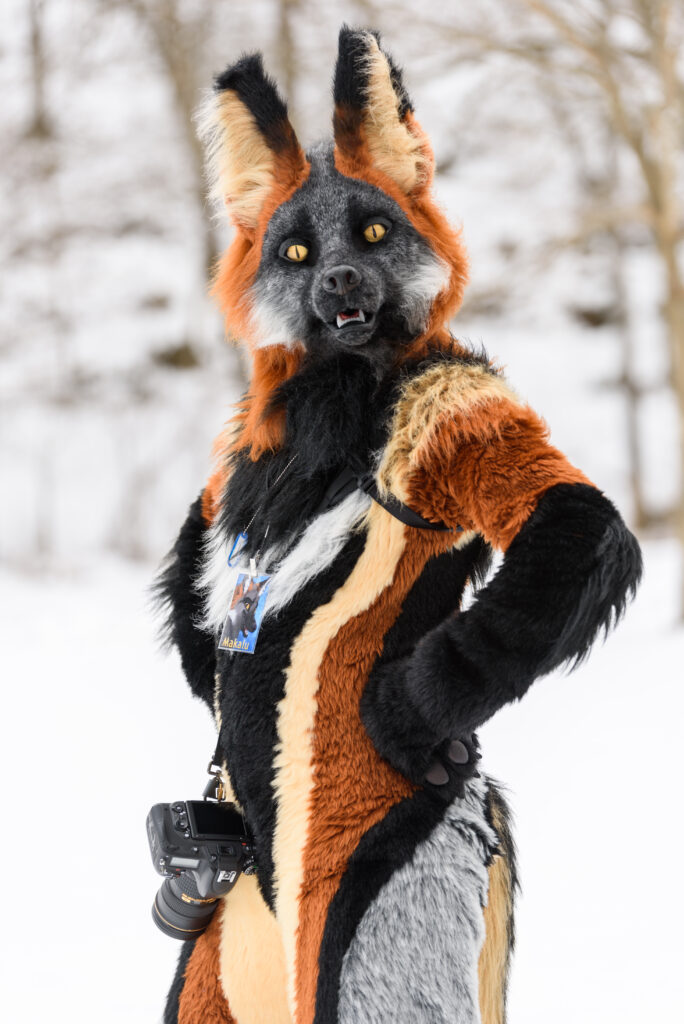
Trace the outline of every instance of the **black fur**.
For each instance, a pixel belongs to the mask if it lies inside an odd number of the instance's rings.
[[[414,796],[393,806],[384,818],[364,835],[350,858],[344,875],[328,911],[319,956],[319,977],[314,1024],[336,1024],[338,1017],[339,984],[344,956],[365,913],[383,886],[393,874],[410,860],[419,844],[426,839],[443,818],[448,804],[428,791],[418,791]]]
[[[319,955],[319,976],[314,1024],[336,1024],[338,1017],[339,984],[344,956],[366,911],[392,875],[410,861],[418,845],[426,840],[443,818],[448,804],[436,791],[419,790],[411,797],[392,807],[385,817],[364,835],[351,857],[329,909]],[[514,894],[517,889],[515,851],[510,833],[508,810],[494,783],[488,780],[488,816],[493,828],[492,807],[496,805],[503,828],[495,829],[500,835],[499,852],[507,857],[511,866]],[[513,922],[511,917],[509,935],[513,939]]]
[[[383,51],[390,67],[390,75],[392,84],[398,98],[399,104],[398,110],[399,116],[402,120],[408,112],[413,112],[413,105],[403,81],[403,74],[402,70],[395,62],[391,55]],[[377,40],[380,42],[379,35]]]
[[[344,24],[339,32],[338,55],[334,76],[333,95],[335,104],[361,110],[366,105],[367,75],[364,71],[363,61],[367,51],[366,41],[368,33],[363,30],[355,30]],[[379,41],[379,33],[372,33],[375,37]]]
[[[322,354],[337,350],[354,350],[375,363],[381,355],[385,369],[425,327],[432,298],[407,298],[407,287],[421,269],[435,268],[435,254],[428,241],[415,227],[397,202],[382,190],[366,182],[344,176],[336,169],[332,146],[320,146],[309,152],[310,172],[304,184],[273,213],[263,240],[261,259],[252,292],[255,310],[266,309],[270,323],[278,323],[285,338],[297,338],[309,350]],[[341,265],[350,267],[358,273],[359,282],[343,295],[326,287],[330,273]],[[307,258],[297,264],[282,257],[283,246],[295,238],[308,246]],[[373,245],[363,236],[364,227],[378,218],[390,225],[382,241]],[[351,308],[363,310],[365,321],[338,329],[336,315]]]
[[[254,53],[243,56],[236,62],[225,69],[214,81],[214,87],[217,92],[233,90],[247,107],[270,148],[277,152],[287,145],[291,143],[292,135],[288,133],[287,106],[279,94],[274,80],[265,73],[261,53]]]
[[[233,455],[230,479],[222,502],[221,527],[227,537],[239,534],[257,514],[249,530],[249,552],[253,554],[270,544],[287,543],[297,537],[316,511],[331,480],[350,461],[371,467],[372,455],[386,443],[393,406],[407,378],[445,360],[482,364],[487,358],[479,354],[467,355],[460,349],[458,355],[438,354],[417,360],[379,378],[362,354],[334,351],[324,356],[310,355],[298,372],[275,392],[269,409],[284,409],[286,418],[285,442],[277,452],[264,455],[254,463],[243,450]]]
[[[285,443],[278,452],[265,455],[254,463],[244,451],[233,456],[232,472],[222,505],[221,526],[227,535],[238,535],[258,513],[249,531],[249,552],[254,553],[267,545],[294,540],[314,514],[331,480],[352,456],[369,464],[372,450],[384,438],[389,387],[379,385],[365,360],[356,354],[342,353],[323,360],[311,360],[273,396],[273,407],[284,408],[286,417]]]
[[[364,66],[368,36],[372,35],[381,47],[380,32],[354,29],[344,24],[339,32],[338,56],[334,77],[333,95],[335,104],[362,110],[366,104],[368,76]],[[383,52],[389,64],[391,81],[399,101],[399,116],[403,117],[408,111],[412,111],[413,107],[404,85],[401,70],[388,53]]]
[[[639,546],[610,501],[588,484],[563,484],[550,488],[510,546],[501,569],[466,612],[441,623],[419,642],[413,654],[381,667],[372,674],[362,700],[363,720],[380,753],[411,777],[421,779],[432,752],[452,736],[472,733],[504,705],[523,696],[534,679],[565,663],[575,666],[588,652],[594,640],[620,618],[639,581],[642,569]]]
[[[255,843],[259,885],[266,902],[273,906],[273,869],[272,844],[275,826],[275,800],[272,785],[274,776],[273,755],[277,745],[277,706],[284,693],[284,676],[289,664],[293,637],[297,636],[314,610],[329,601],[351,572],[365,544],[365,535],[359,533],[352,536],[331,566],[309,582],[280,615],[264,619],[259,636],[257,651],[254,656],[219,653],[219,668],[221,676],[221,715],[220,752],[226,763],[237,799],[244,811],[246,821]]]
[[[183,942],[181,949],[175,975],[168,993],[163,1019],[163,1024],[178,1024],[179,1002],[185,981],[185,971],[195,945],[195,940]]]
[[[384,638],[383,651],[375,665],[390,663],[412,651],[417,641],[436,624],[441,622],[458,608],[467,582],[471,579],[478,583],[483,580],[492,557],[491,549],[481,537],[477,537],[464,547],[444,553],[430,560],[404,600],[400,614]]]
[[[194,586],[202,568],[203,541],[207,529],[202,517],[200,495],[191,507],[187,518],[172,549],[162,566],[153,587],[153,592],[165,618],[162,636],[167,645],[173,645],[178,649],[185,674],[194,695],[206,701],[210,708],[213,704],[214,678],[216,662],[214,638],[194,625],[202,617],[203,609],[202,598]]]

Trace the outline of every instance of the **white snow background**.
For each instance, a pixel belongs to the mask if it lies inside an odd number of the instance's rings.
[[[3,259],[0,572],[2,706],[2,1020],[8,1024],[157,1022],[180,946],[156,931],[149,910],[160,880],[151,864],[143,821],[152,802],[199,796],[215,736],[210,716],[189,694],[176,657],[159,653],[147,593],[156,566],[209,471],[209,447],[235,398],[234,359],[220,348],[196,371],[154,371],[148,404],[134,404],[129,393],[145,355],[207,313],[193,298],[194,238],[182,178],[149,184],[177,151],[165,91],[135,49],[141,43],[124,17],[94,37],[87,89],[68,91],[70,68],[58,68],[55,77],[74,152],[65,144],[54,203],[83,216],[93,229],[52,260],[9,255],[8,243],[32,216],[42,232],[57,207],[40,208],[40,193],[6,193],[0,203]],[[646,574],[640,593],[617,632],[572,675],[560,673],[537,683],[519,705],[503,710],[481,733],[485,769],[505,783],[514,809],[522,885],[509,1007],[510,1024],[678,1024],[684,1019],[681,768],[683,630],[676,620],[682,554],[667,536],[644,540]],[[619,349],[614,327],[585,330],[571,313],[572,302],[602,295],[602,278],[592,254],[568,254],[545,267],[534,256],[536,243],[552,223],[560,231],[574,199],[561,154],[527,96],[528,132],[490,147],[466,132],[483,72],[471,67],[431,82],[429,61],[416,52],[416,106],[440,153],[448,152],[462,124],[464,156],[437,187],[452,217],[462,220],[473,263],[471,295],[502,294],[502,308],[466,306],[454,329],[501,359],[515,388],[551,423],[553,441],[617,502],[629,521],[622,397],[607,382],[618,373]],[[644,407],[651,503],[664,508],[677,487],[673,413],[667,390],[657,388]],[[638,354],[646,377],[661,364],[660,279],[647,250],[637,248],[630,259],[630,293],[639,325]],[[164,238],[113,240],[85,203],[97,210],[97,183],[125,181],[116,198],[123,208],[148,204],[169,219]],[[22,4],[10,0],[0,20],[4,33],[0,80],[15,91],[3,114],[9,129],[22,118]],[[132,506],[143,543],[138,563],[114,553],[112,513],[153,463],[158,473],[146,500]],[[99,392],[74,407],[42,397],[45,365],[58,380],[65,350],[70,364],[97,374]],[[37,311],[44,293],[67,306],[70,316],[60,350]],[[52,552],[35,558],[30,547],[43,506],[49,475]],[[492,124],[502,126],[518,101],[513,88],[488,99]],[[318,128],[325,125],[324,91],[300,96],[300,109]],[[226,38],[218,66],[245,46],[260,24],[245,21],[243,34]],[[156,316],[141,310],[137,297],[167,289],[172,303]],[[394,37],[388,24],[388,41],[409,70],[415,41]],[[329,9],[324,47],[331,68],[338,15]],[[79,17],[60,0],[64,33]]]

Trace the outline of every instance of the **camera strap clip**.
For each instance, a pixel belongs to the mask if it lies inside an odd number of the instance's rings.
[[[218,747],[208,765],[207,769],[207,773],[211,776],[206,785],[203,792],[203,798],[205,801],[224,802],[226,795],[226,788],[223,781],[222,768],[218,760]]]

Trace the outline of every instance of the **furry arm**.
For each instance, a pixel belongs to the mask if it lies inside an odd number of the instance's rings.
[[[371,677],[362,705],[363,720],[381,753],[396,763],[397,733],[414,749],[410,759],[397,768],[419,777],[429,762],[428,746],[434,750],[449,737],[469,735],[504,705],[523,696],[535,678],[564,663],[577,663],[588,651],[596,636],[620,617],[641,576],[641,558],[638,544],[609,500],[548,443],[545,425],[529,408],[501,394],[444,416],[418,449],[410,476],[411,501],[423,513],[476,531],[505,554],[502,566],[469,609],[436,625],[404,660],[384,666]]]
[[[207,528],[202,512],[202,494],[192,505],[173,547],[162,566],[154,585],[155,596],[164,615],[164,639],[170,645],[176,647],[180,655],[183,669],[194,695],[206,701],[211,709],[213,705],[215,665],[215,645],[213,636],[197,626],[203,615],[202,598],[197,588],[197,581],[200,574],[204,540]]]

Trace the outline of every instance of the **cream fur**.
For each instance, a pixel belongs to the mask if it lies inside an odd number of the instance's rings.
[[[493,373],[482,365],[439,363],[407,383],[397,404],[389,442],[385,450],[377,478],[379,487],[385,491],[390,490],[399,496],[406,493],[406,480],[411,470],[418,462],[422,453],[433,443],[440,422],[443,418],[487,402],[506,401],[519,405],[520,401],[501,375]]]
[[[512,909],[513,897],[510,865],[503,855],[496,855],[489,869],[488,901],[484,911],[485,940],[480,953],[478,968],[479,984],[479,1000],[482,1024],[505,1024],[505,1005],[506,979],[510,954],[508,924]],[[498,831],[501,826],[498,812],[495,808],[493,816],[494,829]]]
[[[364,124],[367,144],[376,167],[395,181],[405,194],[409,194],[429,178],[429,167],[422,139],[412,132],[407,124],[400,119],[398,99],[391,81],[389,65],[374,36],[369,33],[365,60],[368,74],[367,101]]]
[[[374,502],[367,512],[368,534],[364,551],[344,584],[328,603],[315,611],[294,643],[285,682],[285,692],[278,709],[278,745],[274,762],[275,774],[273,785],[276,798],[277,814],[273,845],[275,871],[276,913],[283,937],[287,970],[288,995],[292,1016],[296,1020],[296,948],[299,901],[304,869],[304,853],[308,839],[309,805],[313,789],[312,740],[317,704],[318,672],[329,643],[348,620],[369,608],[384,589],[390,585],[405,547],[406,528]]]
[[[199,135],[206,148],[210,193],[219,207],[226,206],[232,218],[247,229],[256,227],[263,204],[274,183],[274,157],[258,129],[251,113],[231,89],[218,94],[211,93],[202,105],[197,118]]]
[[[233,1019],[241,1024],[292,1024],[287,1002],[285,965],[283,947],[276,919],[266,905],[258,889],[256,876],[241,875],[235,886],[225,898],[221,927],[220,954],[220,974],[223,988]]]

